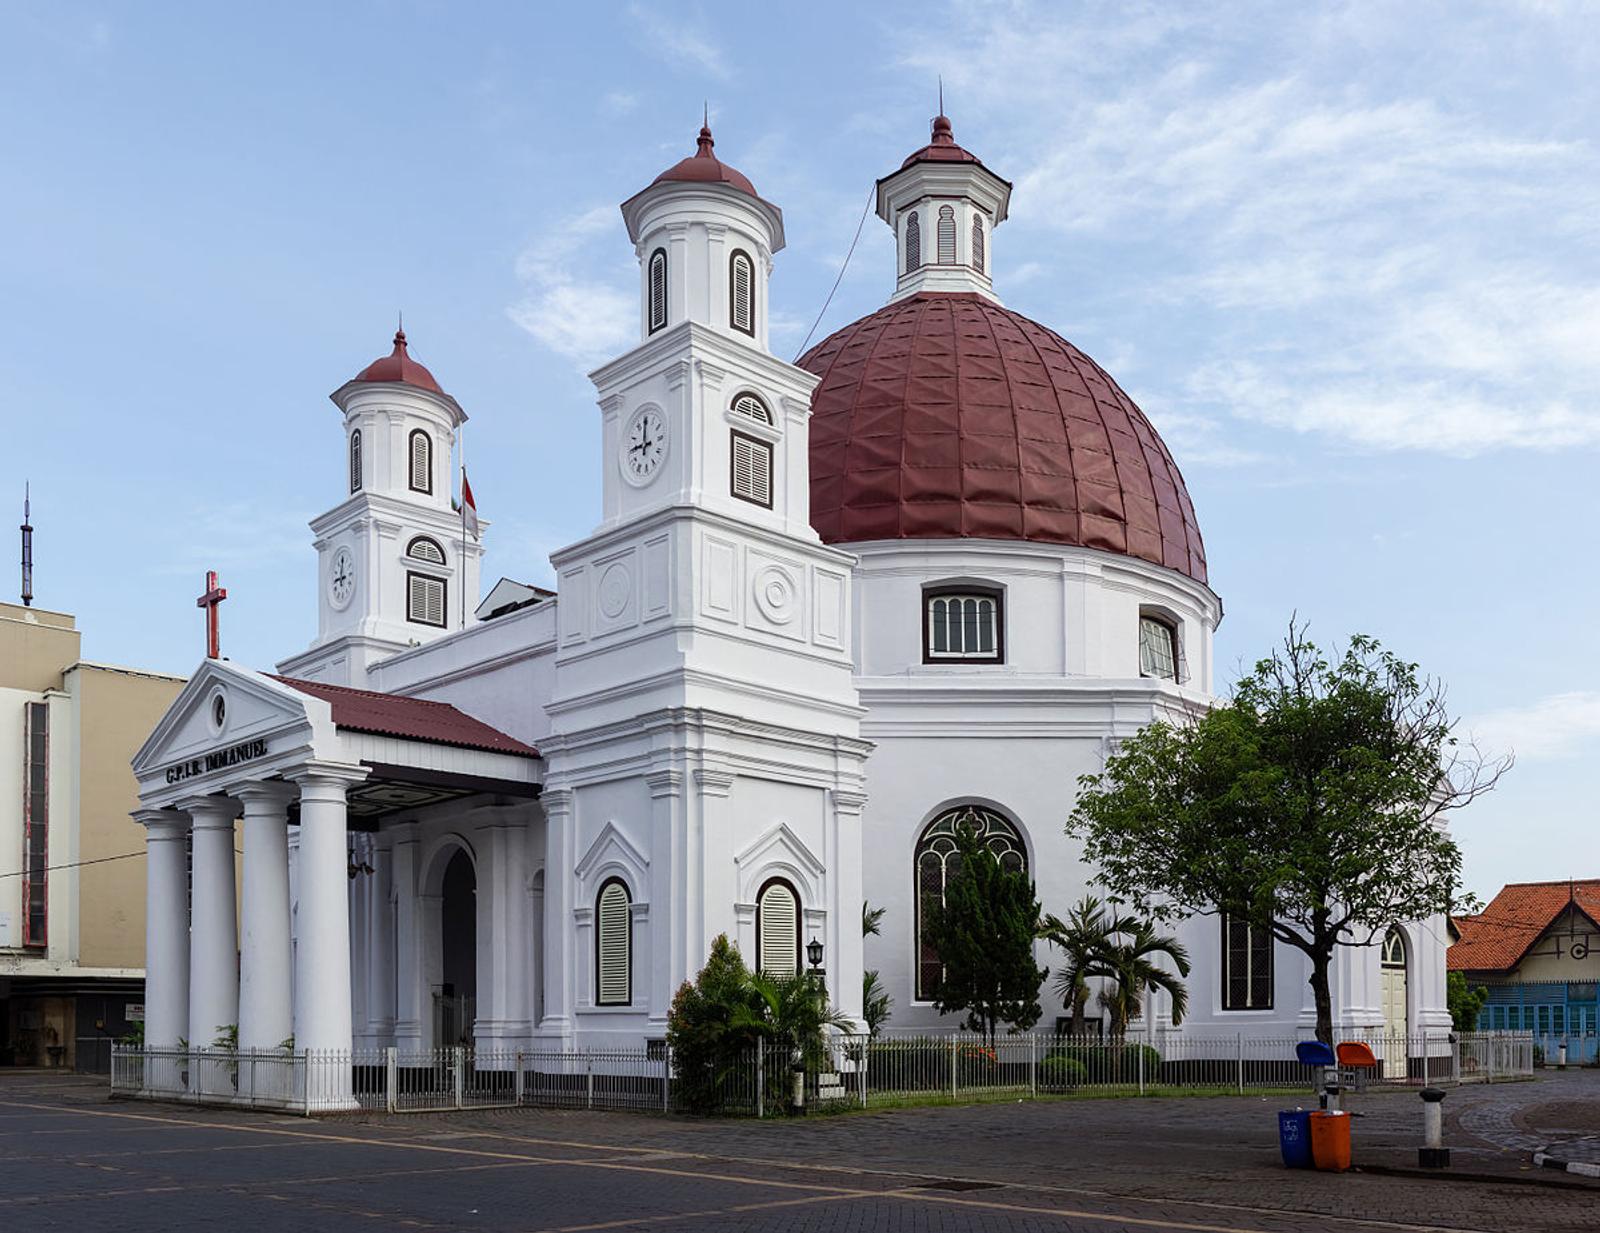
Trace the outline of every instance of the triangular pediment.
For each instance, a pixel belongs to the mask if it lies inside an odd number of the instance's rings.
[[[237,781],[245,764],[249,764],[251,777],[269,777],[280,766],[302,763],[320,748],[326,756],[337,751],[328,703],[301,693],[255,671],[224,661],[207,659],[197,669],[131,761],[143,799],[148,805],[154,795],[166,795],[165,788],[198,793],[219,790],[224,781]]]
[[[736,855],[741,901],[753,901],[755,889],[771,873],[782,872],[797,880],[804,891],[813,899],[819,891],[825,867],[821,861],[787,824],[780,822],[774,826]]]
[[[648,898],[647,876],[650,859],[612,821],[608,821],[575,868],[576,875],[587,883],[603,870],[619,869],[627,871],[633,897],[637,901]]]

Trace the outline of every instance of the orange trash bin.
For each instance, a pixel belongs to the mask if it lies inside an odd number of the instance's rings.
[[[1314,1111],[1309,1116],[1312,1157],[1316,1170],[1345,1171],[1351,1167],[1351,1119],[1349,1114],[1342,1112]]]

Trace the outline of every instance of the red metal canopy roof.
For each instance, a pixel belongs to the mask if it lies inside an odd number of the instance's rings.
[[[540,757],[538,750],[468,715],[446,703],[339,686],[276,675],[274,679],[304,694],[329,702],[334,723],[338,728],[486,751]]]
[[[981,164],[981,160],[954,142],[951,120],[941,114],[933,120],[930,144],[912,153],[903,162],[902,169],[919,162],[968,162]]]
[[[696,153],[684,159],[659,175],[653,183],[676,181],[713,183],[723,183],[759,199],[759,196],[750,180],[736,169],[720,161],[713,153],[714,141],[709,126],[703,126],[698,135]]]
[[[360,382],[406,383],[442,395],[443,391],[429,370],[408,355],[405,333],[401,330],[394,335],[394,349],[390,355],[379,358],[362,370],[353,380]]]
[[[1570,906],[1588,917],[1593,925],[1600,928],[1600,879],[1507,884],[1479,914],[1452,918],[1460,937],[1447,951],[1447,969],[1455,971],[1506,971],[1517,967],[1529,951]]]
[[[899,300],[828,337],[797,362],[821,379],[811,399],[811,522],[825,543],[846,543],[898,538],[946,539],[968,537],[1052,542],[1114,552],[1147,560],[1206,583],[1206,558],[1194,510],[1177,465],[1144,414],[1098,365],[1056,333],[975,293],[923,293]]]

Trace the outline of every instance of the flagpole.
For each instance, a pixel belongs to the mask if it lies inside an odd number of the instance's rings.
[[[458,454],[462,481],[459,504],[461,525],[461,545],[458,559],[461,567],[458,589],[460,596],[460,630],[465,631],[465,603],[466,595],[465,584],[467,577],[468,553],[466,523],[466,476],[464,458],[464,422],[458,430]]]

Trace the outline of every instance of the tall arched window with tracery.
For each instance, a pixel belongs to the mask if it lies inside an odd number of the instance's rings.
[[[953,206],[947,204],[940,206],[937,227],[937,239],[938,263],[944,265],[953,265],[956,261],[956,226]]]
[[[667,323],[667,256],[664,249],[657,249],[651,254],[648,265],[648,332],[653,333],[665,327]]]
[[[943,974],[943,963],[929,940],[928,920],[931,910],[943,906],[946,886],[959,869],[958,829],[970,828],[1008,871],[1026,873],[1028,868],[1025,844],[1016,826],[995,810],[976,804],[966,804],[946,810],[927,825],[918,842],[914,856],[916,949],[915,999],[929,1002],[937,996]]]
[[[975,214],[973,218],[971,243],[972,247],[972,266],[979,273],[983,273],[985,268],[985,237],[982,216]]]
[[[910,273],[920,268],[922,262],[919,214],[912,210],[907,219],[905,237],[905,272]]]

